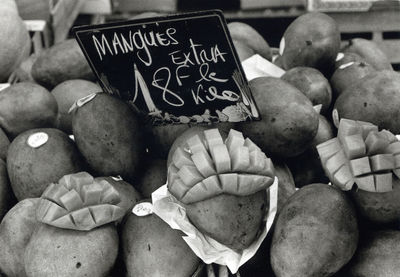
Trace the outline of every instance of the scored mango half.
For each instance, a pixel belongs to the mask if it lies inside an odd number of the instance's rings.
[[[393,178],[400,178],[400,143],[394,134],[387,130],[383,130],[379,131],[377,126],[371,123],[360,121],[356,121],[342,118],[339,123],[338,132],[338,136],[318,145],[317,149],[324,169],[331,182],[343,190],[351,190],[355,183],[359,189],[371,192],[387,192],[393,189],[392,182]]]
[[[224,193],[240,196],[246,196],[267,188],[273,183],[275,174],[272,161],[248,138],[244,138],[241,132],[231,129],[225,142],[217,129],[204,130],[204,136],[195,135],[188,140],[185,147],[178,147],[175,151],[172,157],[172,162],[168,169],[168,188],[171,194],[185,204],[195,203]]]
[[[105,180],[96,180],[89,174],[85,172],[80,172],[75,174],[65,175],[56,183],[51,183],[46,189],[41,196],[36,213],[37,221],[61,228],[88,231],[96,227],[118,220],[124,215],[125,211],[117,205],[121,200],[119,193],[112,185]]]

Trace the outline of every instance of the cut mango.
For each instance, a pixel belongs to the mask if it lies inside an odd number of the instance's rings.
[[[224,144],[223,140],[220,133],[218,129],[208,129],[210,130],[205,130],[204,133],[205,139],[207,143],[209,149],[211,149],[213,146],[218,145]]]
[[[198,170],[202,175],[205,178],[216,174],[216,170],[214,167],[213,162],[208,152],[197,152],[191,156],[192,160],[194,164]]]
[[[389,142],[390,143],[398,141],[395,135],[389,131],[385,129],[384,129],[379,132],[381,135],[386,137]]]
[[[369,157],[370,163],[371,168],[373,172],[386,171],[394,169],[395,165],[395,163],[394,156],[390,154],[380,154],[372,156]]]
[[[275,176],[275,171],[272,161],[248,138],[244,138],[242,133],[231,129],[225,143],[217,129],[205,130],[204,135],[198,134],[187,143],[189,151],[178,148],[172,155],[172,162],[168,171],[168,188],[171,194],[184,203],[191,203],[224,193],[243,196],[251,194],[264,189],[272,184]],[[204,150],[200,145],[200,140],[204,146]]]
[[[390,153],[394,155],[400,154],[400,141],[395,141],[397,142],[393,142],[389,144],[385,151],[386,153]]]
[[[350,167],[352,172],[355,177],[360,176],[366,174],[371,173],[371,169],[368,157],[362,157],[364,158],[355,159],[350,161]]]
[[[375,125],[369,122],[361,121],[355,121],[361,126],[362,130],[362,135],[364,140],[365,140],[369,133],[374,132],[378,132],[378,127]]]
[[[192,154],[199,152],[207,152],[206,147],[203,143],[203,142],[198,135],[194,135],[196,136],[190,137],[187,141],[187,143],[188,147]],[[177,163],[176,165],[178,166]]]
[[[332,179],[333,184],[346,191],[351,189],[352,188],[354,183],[354,179],[349,167],[345,164],[337,170],[333,175],[333,181]]]
[[[381,133],[376,132],[372,132],[370,133],[369,133],[365,140],[366,148],[368,156],[369,155],[373,155],[381,153],[383,153],[388,146],[389,145],[389,141],[387,140],[386,136],[381,134]]]
[[[185,185],[185,186],[190,187],[201,181],[203,178],[203,177],[200,172],[199,172],[195,166],[193,166],[185,165],[181,167],[178,172],[178,175],[182,181]]]
[[[246,172],[250,165],[250,157],[249,148],[244,146],[239,146],[235,148],[230,152],[231,157],[232,169],[232,170],[236,172]]]
[[[327,160],[342,149],[339,141],[338,138],[335,137],[325,142],[320,144],[316,147],[321,160],[322,164],[325,164]]]
[[[193,165],[193,162],[189,153],[182,149],[183,148],[178,147],[174,153],[174,154],[172,157],[173,164],[178,168],[179,168],[185,165]]]
[[[384,174],[374,174],[374,177],[376,192],[388,192],[393,190],[392,181],[393,176],[392,173],[386,173]]]
[[[210,148],[211,155],[215,165],[218,173],[223,173],[231,171],[231,159],[229,153],[225,144],[221,144],[223,145],[214,145],[214,146]]]
[[[358,188],[365,191],[374,192],[376,191],[375,187],[375,183],[374,178],[372,175],[369,175],[361,177],[356,177],[355,180],[356,185],[357,183]]]
[[[330,174],[332,174],[333,177],[334,175],[342,166],[346,164],[347,160],[346,155],[345,157],[344,151],[341,150],[335,154],[326,161],[326,168]]]
[[[339,123],[338,132],[337,136],[341,142],[343,138],[353,135],[358,134],[362,135],[363,134],[363,130],[360,124],[359,124],[355,121],[347,119],[342,118]]]
[[[231,129],[226,140],[226,144],[229,152],[231,153],[236,147],[244,146],[245,139],[244,138],[242,133],[233,129]]]
[[[343,149],[345,154],[348,159],[354,159],[362,157],[366,155],[366,147],[364,141],[364,140],[361,134],[353,134],[355,135],[351,135],[343,137],[342,137],[341,141]]]
[[[105,180],[95,181],[93,177],[86,172],[67,175],[61,178],[60,183],[50,184],[41,197],[36,212],[36,217],[38,221],[61,228],[80,230],[90,230],[98,226],[120,219],[126,211],[117,205],[121,200],[118,191],[109,183]]]

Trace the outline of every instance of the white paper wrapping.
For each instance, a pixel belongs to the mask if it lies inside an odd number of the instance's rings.
[[[255,54],[242,62],[242,66],[246,76],[247,80],[249,81],[255,78],[260,77],[268,76],[280,78],[285,72],[286,71],[257,54]]]
[[[231,249],[211,238],[201,233],[189,220],[186,215],[186,210],[169,192],[166,184],[152,193],[153,212],[166,222],[171,228],[183,231],[186,235],[183,238],[196,255],[203,260],[204,263],[209,264],[214,263],[227,266],[232,273],[236,273],[241,265],[248,261],[252,257],[253,257],[263,241],[271,227],[275,217],[277,209],[278,185],[278,180],[276,176],[274,182],[267,190],[269,201],[269,208],[265,216],[265,226],[257,239],[246,249],[239,253]]]

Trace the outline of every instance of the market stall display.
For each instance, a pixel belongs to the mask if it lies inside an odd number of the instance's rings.
[[[381,26],[372,27],[373,37],[346,37],[346,33],[366,29],[364,17],[371,13],[371,22],[378,22],[378,9],[370,10],[356,18],[365,25],[347,24],[347,16],[335,10],[317,11],[336,7],[301,1],[285,1],[285,8],[293,17],[280,36],[280,45],[264,36],[263,29],[239,20],[245,16],[280,18],[285,11],[256,12],[255,8],[276,9],[276,0],[267,7],[260,1],[237,1],[235,8],[242,7],[240,11],[226,10],[229,25],[223,20],[212,26],[207,16],[223,16],[222,12],[210,11],[169,17],[152,12],[177,12],[183,6],[177,1],[169,1],[151,11],[152,1],[138,1],[140,8],[127,1],[101,1],[101,16],[106,24],[74,29],[93,32],[89,40],[77,42],[70,29],[85,1],[36,1],[0,0],[0,74],[0,95],[0,276],[10,277],[57,276],[152,276],[213,277],[244,276],[299,277],[396,277],[399,273],[398,255],[400,246],[400,140],[400,74],[396,71],[397,55],[391,55],[397,40],[376,40],[378,34],[393,36],[396,29],[390,10]],[[132,29],[113,34],[108,27],[119,28],[126,23],[109,23],[128,14],[128,9],[150,12],[129,22]],[[53,39],[40,42],[23,19],[43,21],[52,32],[34,31]],[[176,106],[166,112],[161,103],[180,98],[186,88],[185,109],[175,117]],[[84,46],[94,40],[103,71],[97,71]],[[83,9],[86,14],[94,13],[97,0],[93,0]],[[120,71],[130,62],[136,63],[128,73]],[[217,39],[210,35],[216,25],[219,29]],[[138,93],[134,99],[124,97],[133,91]],[[136,97],[145,104],[137,107]],[[198,106],[206,108],[198,114]]]

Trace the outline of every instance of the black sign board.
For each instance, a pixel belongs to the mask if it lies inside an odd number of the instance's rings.
[[[104,90],[123,99],[140,111],[149,115],[154,124],[177,123],[193,123],[229,121],[233,122],[259,119],[259,114],[231,40],[222,11],[209,11],[135,20],[98,25],[75,27],[74,33],[85,55]]]

